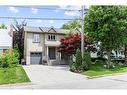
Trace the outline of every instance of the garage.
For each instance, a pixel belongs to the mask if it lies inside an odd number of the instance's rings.
[[[36,64],[34,65],[38,64],[42,64],[42,53],[40,52],[31,52],[30,55],[30,64]]]

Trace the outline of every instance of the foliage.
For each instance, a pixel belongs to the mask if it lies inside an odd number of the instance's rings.
[[[1,64],[0,65],[1,67],[6,68],[19,63],[19,55],[17,51],[18,50],[12,49],[10,49],[5,52],[5,53],[1,55],[0,60]]]
[[[84,57],[82,58],[80,49],[77,49],[76,52],[75,56],[75,60],[73,62],[72,58],[70,63],[69,67],[70,65],[70,70],[74,72],[81,72],[87,70],[88,70],[91,65],[91,57],[89,52],[85,52],[84,55]]]
[[[85,70],[88,70],[92,63],[90,53],[88,52],[84,52],[84,55],[82,61],[83,59],[83,64],[82,64]]]
[[[74,34],[68,37],[64,37],[63,40],[62,38],[60,42],[61,42],[60,46],[56,49],[58,49],[58,52],[62,52],[60,53],[65,54],[72,56],[71,55],[76,53],[76,51],[78,48],[81,49],[81,35],[79,34]],[[89,37],[85,35],[84,34],[85,46],[84,44],[85,51],[96,51],[95,45],[92,43],[92,39]]]
[[[78,49],[76,50],[75,59],[75,63],[71,58],[70,69],[71,71],[75,72],[79,72],[81,69],[82,62],[82,58],[80,49]]]
[[[7,29],[6,25],[3,23],[2,25],[1,23],[0,29]]]
[[[72,21],[70,21],[66,23],[62,26],[62,29],[75,29],[76,28],[80,30],[81,28],[81,21],[77,19],[76,19]]]
[[[101,42],[101,45],[104,51],[106,51],[108,56],[108,62],[110,65],[111,60],[110,55],[111,55],[111,51],[114,49],[119,48],[121,45],[122,33],[125,27],[123,25],[123,21],[121,17],[121,11],[119,6],[93,6],[91,7],[90,7],[85,17],[85,30],[88,34],[89,36],[94,38],[96,42]]]
[[[15,20],[16,23],[14,27],[15,27],[15,32],[13,36],[13,45],[14,49],[16,46],[18,49],[19,54],[19,58],[20,60],[19,60],[21,64],[21,60],[23,58],[24,50],[24,26],[25,26],[28,24],[24,21],[26,20],[22,21],[23,22],[19,23],[16,21]]]
[[[127,30],[126,32],[127,28],[127,21],[126,17],[127,13],[127,7],[125,6],[120,6],[121,14],[121,16],[120,16],[122,20],[122,22],[123,30],[122,28],[123,32],[122,35],[123,33],[121,41],[122,45],[123,48],[124,46],[125,50],[124,49],[125,57],[125,62],[127,65],[127,35],[126,37],[127,33]]]

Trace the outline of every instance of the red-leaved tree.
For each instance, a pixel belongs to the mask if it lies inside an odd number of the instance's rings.
[[[61,42],[60,47],[59,45],[57,49],[59,53],[60,51],[62,54],[66,54],[70,56],[73,54],[75,54],[77,49],[79,49],[77,48],[81,49],[81,35],[79,34],[72,34],[71,36],[62,38],[60,42]],[[84,47],[85,51],[89,51],[87,52],[94,51],[92,52],[96,51],[96,48],[94,44],[93,43],[92,39],[86,35],[84,35],[84,44],[85,42]]]

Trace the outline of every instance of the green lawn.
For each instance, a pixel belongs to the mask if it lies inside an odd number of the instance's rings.
[[[113,74],[118,73],[127,72],[127,67],[117,67],[113,69],[100,69],[96,70],[98,69],[90,70],[86,71],[81,73],[81,74],[89,76],[96,76],[108,74]]]
[[[27,75],[22,66],[18,66],[16,67],[4,68],[0,68],[0,84],[4,84],[17,83],[30,82],[30,81]]]

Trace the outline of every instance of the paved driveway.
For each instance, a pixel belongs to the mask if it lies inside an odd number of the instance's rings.
[[[23,66],[28,75],[32,82],[30,83],[18,84],[8,85],[4,85],[0,86],[0,88],[17,88],[34,89],[99,89],[106,89],[123,88],[127,88],[127,73],[120,75],[111,76],[103,77],[99,78],[89,79],[85,76],[79,74],[73,73],[69,71],[67,66],[51,66],[35,65],[31,65],[29,66]]]

